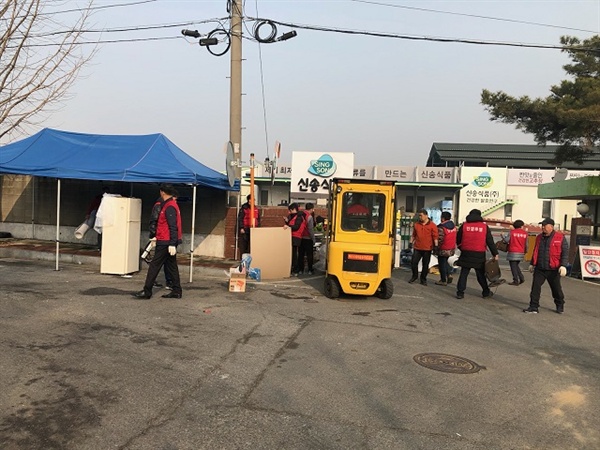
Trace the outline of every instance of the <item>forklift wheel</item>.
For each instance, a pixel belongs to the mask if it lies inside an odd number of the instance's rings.
[[[384,299],[388,299],[392,297],[394,289],[393,283],[391,279],[383,279],[378,289],[376,294],[379,298]]]
[[[328,276],[325,279],[325,296],[332,299],[337,298],[340,296],[340,288],[337,281],[335,278],[336,277]]]

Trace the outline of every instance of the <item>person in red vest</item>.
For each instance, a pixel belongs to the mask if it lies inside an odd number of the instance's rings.
[[[144,286],[142,290],[134,294],[134,297],[141,299],[150,299],[152,296],[152,289],[162,266],[164,265],[172,284],[171,292],[161,296],[164,298],[182,298],[182,291],[176,257],[177,250],[177,246],[182,243],[182,236],[181,217],[179,208],[175,199],[177,192],[173,186],[169,184],[162,184],[160,187],[160,197],[162,202],[156,226],[156,246],[154,256],[149,266]]]
[[[525,282],[524,276],[520,268],[520,264],[524,259],[528,249],[528,233],[522,229],[525,223],[521,220],[517,220],[513,223],[512,228],[508,234],[502,234],[502,239],[508,243],[508,248],[507,257],[513,278],[513,281],[509,285],[517,286]]]
[[[285,219],[284,229],[290,228],[292,241],[292,257],[291,272],[292,276],[297,276],[299,272],[299,251],[303,236],[306,226],[306,222],[304,213],[298,210],[298,203],[292,203],[288,206],[289,214]]]
[[[542,226],[542,232],[537,236],[531,262],[529,269],[533,274],[533,279],[530,297],[530,306],[522,311],[526,313],[538,313],[541,288],[544,282],[548,281],[556,307],[556,313],[561,314],[564,312],[564,306],[565,302],[560,279],[567,274],[568,256],[568,244],[565,236],[561,233],[554,230],[555,221],[550,218],[546,218],[540,223]]]
[[[154,242],[154,246],[156,243],[156,234],[158,221],[163,204],[162,198],[159,196],[154,205],[151,214],[149,224],[149,240]],[[168,290],[172,290],[172,282],[166,265],[163,265],[164,269],[165,281],[167,291]],[[162,287],[162,284],[155,280],[154,287]],[[176,202],[178,197],[174,194],[173,198]]]
[[[314,230],[314,204],[309,202],[305,204],[305,208],[302,212],[306,223],[303,233],[298,255],[298,274],[304,274],[304,262],[305,256],[307,261],[307,275],[313,275],[314,251],[314,246],[316,242]]]
[[[368,207],[362,204],[362,193],[353,193],[351,199],[352,203],[348,207],[346,213],[350,216],[357,217],[355,216],[362,217],[366,217],[369,215],[369,211]]]
[[[441,222],[438,226],[438,236],[439,248],[437,258],[438,256],[438,265],[441,279],[434,284],[445,286],[452,282],[451,270],[452,270],[448,263],[448,259],[455,254],[457,229],[454,223],[451,219],[451,213],[447,211],[441,212]]]
[[[437,250],[438,242],[438,233],[437,226],[429,218],[428,213],[425,209],[421,209],[418,213],[419,220],[415,223],[411,237],[409,241],[413,249],[413,254],[411,262],[412,276],[408,283],[414,283],[419,276],[418,269],[419,262],[422,258],[422,268],[420,278],[420,283],[425,286],[427,285],[426,277],[429,271],[429,267],[432,251]]]
[[[247,201],[242,205],[238,214],[238,240],[240,252],[240,257],[245,253],[250,253],[250,239],[251,219],[251,207],[250,203],[251,199],[251,195],[247,195]],[[258,208],[254,204],[254,227],[260,227],[260,213]]]
[[[477,280],[482,289],[482,294],[483,298],[490,298],[493,294],[489,288],[485,274],[486,246],[490,250],[495,259],[498,260],[498,252],[490,229],[484,221],[481,215],[481,211],[477,209],[473,209],[466,218],[466,222],[460,227],[457,233],[457,246],[461,252],[458,260],[456,264],[461,267],[461,271],[457,285],[457,291],[456,298],[463,299],[467,284],[468,275],[471,269],[475,269]]]

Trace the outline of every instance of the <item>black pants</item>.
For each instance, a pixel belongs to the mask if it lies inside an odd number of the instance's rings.
[[[522,261],[509,261],[509,264],[513,278],[513,282],[518,283],[524,283],[525,279],[522,272],[520,268],[520,262]]]
[[[245,253],[250,253],[250,230],[249,228],[244,230],[246,231],[243,233],[240,232],[238,236],[239,258],[241,259],[242,255]]]
[[[292,254],[291,269],[292,273],[298,273],[298,271],[300,243],[297,244],[299,245],[296,245],[292,244]]]
[[[557,270],[548,270],[538,269],[536,266],[533,276],[532,288],[530,295],[530,307],[537,309],[539,308],[539,304],[541,293],[541,288],[545,281],[548,281],[555,304],[558,307],[563,307],[565,302],[560,280],[560,276]]]
[[[172,292],[182,295],[182,291],[177,263],[176,256],[171,256],[168,251],[168,246],[162,245],[157,245],[155,249],[155,253],[153,258],[149,265],[145,283],[144,290],[147,295],[152,295],[152,288],[163,265],[165,266],[165,273],[171,281]]]
[[[306,256],[308,271],[313,271],[313,262],[314,258],[313,247],[313,243],[312,239],[302,239],[300,244],[298,256],[297,271],[299,273],[303,272],[304,268],[304,259]]]
[[[418,271],[418,265],[422,258],[422,265],[421,278],[420,276],[421,281],[425,281],[428,273],[432,250],[421,250],[413,249],[413,253],[411,265],[412,271],[412,278],[417,278],[419,274]]]
[[[490,293],[490,290],[487,281],[484,268],[474,268],[478,282],[482,289],[482,295],[487,297]],[[463,294],[466,289],[467,285],[467,279],[471,268],[465,267],[461,267],[459,278],[457,285],[457,294]]]

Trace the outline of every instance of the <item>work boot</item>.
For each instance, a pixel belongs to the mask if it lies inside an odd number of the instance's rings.
[[[143,300],[147,300],[151,298],[152,294],[147,293],[145,290],[141,290],[141,291],[134,293],[133,296],[137,299]]]

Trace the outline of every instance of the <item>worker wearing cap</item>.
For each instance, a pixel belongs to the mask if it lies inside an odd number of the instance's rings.
[[[541,288],[545,281],[548,281],[556,307],[556,312],[561,315],[564,311],[564,296],[561,285],[560,277],[566,275],[567,271],[566,267],[568,263],[568,244],[565,236],[561,233],[554,230],[555,221],[550,218],[546,218],[540,223],[542,226],[542,232],[537,236],[529,270],[533,273],[533,279],[529,307],[522,311],[526,313],[538,313],[541,292]]]

